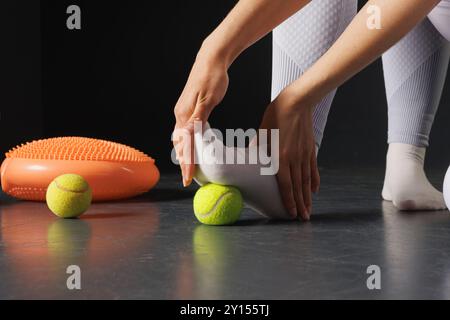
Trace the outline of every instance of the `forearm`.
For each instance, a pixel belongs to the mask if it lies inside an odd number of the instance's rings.
[[[329,92],[343,83],[372,62],[403,37],[429,13],[440,0],[411,0],[403,1],[381,0],[370,0],[358,14],[334,45],[300,78],[287,88],[285,94],[286,98],[294,100],[294,104],[298,101],[298,106],[305,104],[312,107],[317,103]],[[369,29],[367,25],[368,14],[367,9],[371,4],[380,8],[381,16],[381,29]]]
[[[202,46],[201,52],[202,54],[219,56],[225,65],[229,66],[239,55],[243,51],[268,33],[279,24],[306,5],[311,0],[240,0],[219,26],[207,37]]]

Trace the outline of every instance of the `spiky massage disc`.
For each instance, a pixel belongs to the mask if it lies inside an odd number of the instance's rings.
[[[0,170],[2,188],[4,192],[16,198],[26,200],[44,201],[47,188],[53,179],[59,175],[72,173],[80,175],[88,182],[92,189],[93,201],[101,201],[122,199],[132,197],[149,191],[158,181],[160,176],[154,160],[144,153],[129,146],[109,141],[80,137],[59,137],[30,142],[14,148],[8,152]]]

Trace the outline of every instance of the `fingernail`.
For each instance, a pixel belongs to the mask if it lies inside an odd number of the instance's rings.
[[[304,208],[302,211],[301,217],[302,215],[303,220],[308,221],[309,219],[309,213],[307,208]]]
[[[293,208],[289,209],[289,214],[293,217],[295,218],[297,215],[297,210],[296,208]]]
[[[183,187],[186,187],[187,186],[187,182],[185,178],[183,177],[182,181],[183,185]]]

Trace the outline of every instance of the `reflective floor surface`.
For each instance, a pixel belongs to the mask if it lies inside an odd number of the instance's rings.
[[[192,199],[196,188],[182,190],[178,176],[164,175],[157,187],[148,194],[126,202],[94,204],[81,219],[71,220],[60,219],[51,214],[43,203],[13,201],[4,194],[0,195],[0,299],[46,298],[78,299],[83,298],[122,299],[351,299],[450,298],[450,215],[448,211],[406,213],[398,212],[391,204],[380,199],[383,174],[382,170],[322,170],[322,188],[319,196],[315,198],[314,214],[310,222],[275,222],[267,220],[246,209],[240,222],[233,226],[214,227],[202,225],[196,221],[192,211]],[[68,290],[66,268],[71,265],[79,266],[81,271],[81,290]],[[370,264],[379,266],[381,274],[381,290],[367,289],[367,268]],[[436,185],[442,184],[443,175],[437,174],[432,179]]]

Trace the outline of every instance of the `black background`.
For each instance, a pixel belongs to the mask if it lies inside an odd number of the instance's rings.
[[[39,5],[39,1],[14,0],[9,0],[1,2],[0,17],[0,139],[0,160],[2,160],[4,152],[9,148],[19,143],[42,136],[43,130],[43,113],[41,99],[41,49]]]
[[[6,56],[1,59],[1,80],[0,149],[2,153],[14,145],[39,137],[71,135],[91,136],[129,144],[144,151],[156,159],[158,165],[163,172],[178,170],[170,161],[171,142],[170,135],[174,125],[173,107],[183,87],[197,51],[202,41],[226,15],[236,2],[227,0],[163,1],[134,0],[130,1],[86,1],[42,0],[40,4],[36,1],[9,1],[2,13],[2,32]],[[378,166],[384,165],[386,147],[387,112],[381,64],[380,59],[340,88],[331,111],[318,163],[327,167],[343,165]],[[230,69],[230,88],[224,100],[211,116],[211,124],[218,128],[257,128],[265,108],[270,100],[271,64],[271,36],[269,35],[241,55]],[[431,137],[431,147],[428,154],[428,163],[443,169],[450,163],[450,150],[448,142],[450,128],[446,125],[450,119],[450,87],[446,85]],[[80,5],[82,12],[82,30],[67,30],[66,25],[66,8],[72,4]]]

